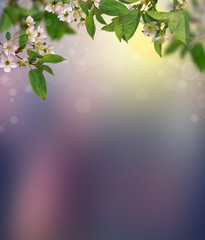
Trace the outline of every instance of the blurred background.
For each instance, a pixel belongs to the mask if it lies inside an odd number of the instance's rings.
[[[197,240],[205,240],[204,223],[205,214],[204,207],[205,194],[204,189],[205,171],[204,154],[205,90],[205,75],[200,72],[188,55],[182,60],[177,52],[161,59],[154,51],[150,38],[145,38],[140,28],[129,44],[119,42],[114,34],[100,31],[100,25],[94,41],[90,39],[85,29],[77,30],[77,34],[64,36],[60,41],[54,40],[55,52],[66,58],[66,62],[54,66],[55,77],[47,74],[48,94],[46,101],[41,100],[33,92],[29,84],[27,70],[23,69],[13,70],[9,75],[0,69],[0,187],[1,194],[0,203],[0,230],[2,240],[122,240],[180,240],[184,239]],[[167,8],[167,1],[162,1],[161,9]],[[8,2],[1,1],[1,12]],[[21,1],[25,8],[29,1]],[[10,30],[15,32],[15,26]],[[5,37],[2,33],[1,40]]]

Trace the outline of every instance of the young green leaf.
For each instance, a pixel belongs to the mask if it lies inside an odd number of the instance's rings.
[[[164,21],[168,20],[171,15],[175,13],[169,12],[164,12],[150,11],[145,12],[154,19],[159,20],[164,20]]]
[[[154,43],[155,52],[156,51],[161,58],[162,56],[162,45],[158,43],[160,42],[156,41]]]
[[[10,28],[12,24],[11,20],[7,13],[4,11],[1,16],[0,25],[0,31],[1,33],[4,32]]]
[[[115,30],[114,31],[115,25],[114,21],[113,23],[112,21],[111,23],[103,27],[102,30],[109,32],[114,32]]]
[[[176,32],[176,37],[185,44],[189,43],[188,42],[190,33],[189,22],[186,15],[185,14],[181,14],[179,18],[179,21],[176,27],[175,34]]]
[[[115,0],[100,0],[99,9],[104,13],[110,16],[124,16],[130,13],[129,12],[129,11],[127,7],[123,4]]]
[[[169,55],[175,52],[179,47],[183,46],[183,43],[181,41],[177,40],[172,40],[166,49],[165,54],[168,55]]]
[[[30,58],[43,58],[43,56],[36,52],[29,49],[27,49],[27,53]]]
[[[191,55],[194,62],[198,68],[201,72],[205,71],[205,53],[203,45],[199,43],[196,43],[192,49],[191,50]]]
[[[42,70],[47,72],[51,74],[51,75],[55,75],[53,72],[53,71],[50,67],[46,65],[42,65]]]
[[[124,17],[118,17],[114,22],[115,26],[114,24],[114,30],[116,35],[119,40],[120,42],[122,38],[124,33],[123,32],[123,23]]]
[[[94,14],[92,10],[91,10],[85,20],[85,23],[88,34],[90,35],[92,39],[94,39],[95,31],[96,31],[96,27],[94,21]]]
[[[11,33],[10,32],[6,32],[6,36],[5,34],[7,40],[10,40],[11,38]]]
[[[81,1],[83,0],[78,0],[78,3],[84,13],[88,16],[89,12],[88,14],[88,6],[87,2]]]
[[[180,20],[181,15],[182,13],[180,12],[176,12],[171,15],[170,16],[168,22],[168,26],[172,34],[174,31],[175,31],[178,24]]]
[[[42,56],[42,58],[39,58],[38,62],[42,63],[44,62],[51,63],[55,63],[53,64],[59,63],[66,60],[66,59],[61,56],[54,54],[44,54],[46,55]]]
[[[47,87],[45,78],[41,71],[38,69],[34,69],[29,71],[29,80],[33,90],[38,96],[45,100],[47,93]]]
[[[45,65],[42,64],[44,63],[37,63],[33,65],[41,71],[41,72],[45,71],[53,75],[54,75],[53,71],[52,70],[49,66]]]
[[[139,24],[140,20],[140,11],[138,10],[133,10],[126,16],[125,17],[123,23],[123,29],[124,35],[124,39],[127,41],[133,36]]]
[[[24,49],[25,48],[28,41],[28,36],[25,34],[21,34],[19,38],[19,45],[21,49]]]

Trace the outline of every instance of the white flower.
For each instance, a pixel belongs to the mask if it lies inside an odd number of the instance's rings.
[[[23,58],[24,59],[21,59],[20,64],[23,68],[24,66],[25,68],[29,66],[29,62],[27,58]]]
[[[38,25],[37,32],[37,38],[42,41],[46,40],[47,38],[46,33],[45,35],[44,29],[39,26]]]
[[[3,55],[2,55],[0,59],[0,68],[4,68],[4,71],[8,73],[11,72],[11,68],[15,68],[17,67],[17,63],[14,59],[14,56],[12,55],[7,55],[9,56]]]
[[[159,29],[158,25],[157,27],[157,22],[150,22],[152,23],[148,23],[144,24],[144,34],[145,36],[149,36],[153,38],[154,38],[156,34],[156,31],[160,30]]]
[[[44,46],[43,48],[44,44],[44,43],[40,41],[37,41],[35,44],[34,48],[37,53],[42,54],[43,52]]]
[[[35,25],[34,19],[30,16],[29,15],[26,19],[26,25],[29,27]]]
[[[73,14],[73,11],[69,11],[67,10],[62,13],[64,14],[60,14],[58,17],[60,21],[67,21],[68,23],[72,23],[74,19],[73,16],[74,12]]]
[[[55,11],[59,13],[57,14],[64,14],[64,12],[68,12],[66,11],[71,12],[73,11],[73,10],[71,5],[69,4],[65,4],[61,2],[57,2],[55,6]]]
[[[153,39],[153,42],[158,41],[159,45],[160,44],[166,43],[165,42],[170,40],[170,37],[165,35],[164,36],[160,36]]]
[[[52,45],[48,45],[47,49],[46,50],[46,54],[55,54],[53,50],[54,48],[54,46]]]
[[[37,36],[37,32],[38,31],[34,30],[34,26],[30,26],[30,27],[26,29],[26,33],[28,36],[28,38],[30,42],[35,42]]]
[[[55,7],[56,4],[51,3],[47,5],[46,4],[45,10],[49,12],[55,13],[56,10]]]
[[[83,12],[79,11],[75,11],[73,14],[73,20],[76,22],[80,23],[82,20],[83,16]]]
[[[3,48],[3,50],[6,55],[9,56],[7,55],[11,54],[15,56],[15,53],[18,48],[18,45],[14,42],[16,41],[10,40],[6,41],[3,45],[4,50]]]
[[[77,26],[78,28],[78,29],[85,26],[85,21],[83,20],[84,21],[80,21]]]

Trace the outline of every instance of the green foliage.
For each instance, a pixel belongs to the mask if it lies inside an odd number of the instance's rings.
[[[11,33],[10,32],[6,32],[6,35],[5,36],[7,40],[10,40],[11,38]]]
[[[203,45],[199,43],[196,43],[190,51],[191,52],[191,56],[193,60],[193,61],[197,66],[201,72],[204,72],[205,70],[205,51]]]
[[[176,18],[172,17],[172,21],[170,25],[169,24],[169,29],[175,31],[175,35],[179,40],[175,38],[172,39],[165,52],[166,55],[169,55],[178,51],[179,51],[181,59],[182,58],[183,58],[188,54],[190,55],[197,68],[202,72],[205,72],[205,51],[203,41],[203,39],[197,39],[197,37],[194,32],[191,32],[189,26],[189,21],[192,21],[197,27],[197,24],[201,25],[200,21],[194,21],[192,18],[192,14],[186,10],[187,11],[180,12],[179,11],[175,17]],[[198,0],[192,0],[191,2],[194,10],[195,8],[198,9],[200,5]],[[174,0],[173,3],[175,7],[182,5],[179,1]],[[185,4],[185,0],[184,0],[182,6],[184,2]],[[199,18],[200,20],[200,15]]]
[[[49,63],[55,63],[53,64],[59,63],[65,60],[64,58],[58,55],[54,54],[47,54],[43,55],[43,56],[29,49],[27,49],[27,53],[28,53],[30,59],[38,59],[38,63],[32,65],[36,67],[36,68],[29,71],[29,80],[33,90],[38,96],[45,100],[47,93],[47,89],[46,80],[43,74],[43,71],[47,72],[53,75],[54,75],[53,71],[52,70],[49,66],[42,64],[46,62]]]
[[[189,39],[190,30],[189,27],[189,23],[187,18],[185,14],[184,13],[179,16],[179,21],[177,25],[175,30],[176,36],[177,38],[185,44],[187,44]]]
[[[189,23],[192,19],[191,15],[184,8],[186,0],[179,1],[173,0],[173,9],[168,12],[162,12],[157,10],[157,6],[158,0],[146,0],[142,1],[134,0],[100,0],[98,5],[92,0],[75,0],[73,9],[84,13],[80,19],[80,23],[85,23],[86,29],[90,37],[94,39],[96,31],[96,21],[103,25],[101,29],[108,32],[113,32],[120,41],[128,42],[134,35],[138,28],[141,18],[144,22],[144,34],[152,37],[154,44],[154,48],[157,54],[162,58],[162,48],[164,41],[168,39],[167,34],[168,28],[173,36],[169,45],[165,51],[165,55],[169,55],[179,50],[182,58],[189,52],[194,62],[201,72],[205,72],[205,51],[202,43],[192,42],[190,36],[194,35],[190,31]],[[74,34],[75,32],[66,21],[60,21],[58,15],[46,11],[42,11],[41,3],[45,9],[45,1],[34,0],[31,9],[26,9],[18,6],[18,1],[11,1],[1,14],[0,21],[0,32],[6,32],[13,25],[20,24],[24,29],[19,38],[19,52],[23,51],[26,47],[28,43],[28,36],[25,32],[25,17],[32,16],[36,22],[44,22],[49,37],[54,40],[60,40],[65,34]],[[45,100],[47,91],[46,82],[45,78],[43,74],[45,72],[54,75],[52,69],[43,63],[60,63],[66,59],[56,54],[48,54],[42,55],[30,49],[27,49],[28,58],[30,67],[36,67],[29,72],[29,80],[35,93]],[[155,26],[154,35],[145,28],[149,25]],[[193,0],[191,4],[195,7],[199,7],[198,0]],[[5,38],[9,41],[12,37],[8,31]],[[56,0],[52,2],[54,5],[58,2],[62,2],[62,0]],[[63,3],[70,3],[70,0],[64,0]]]
[[[24,33],[20,35],[19,40],[19,45],[21,49],[24,49],[25,48],[28,41],[28,36]]]
[[[65,59],[62,57],[58,55],[54,54],[45,54],[45,55],[40,57],[38,61],[39,62],[44,63],[44,62],[56,64],[57,63],[59,63],[66,60],[67,59]]]
[[[65,34],[69,34],[70,35],[75,34],[75,31],[71,28],[67,22],[63,22],[58,19],[56,14],[48,13],[50,12],[45,12],[44,17],[46,28],[47,32],[49,36],[52,40],[60,40]]]
[[[31,9],[28,9],[20,7],[15,3],[14,5],[10,5],[6,8],[4,9],[0,18],[0,32],[4,32],[11,28],[12,25],[15,25],[19,23],[22,25],[24,24],[24,19],[28,16],[32,16],[37,22],[44,21],[45,23],[47,32],[50,38],[54,40],[60,40],[64,35],[69,34],[75,34],[75,31],[70,27],[68,23],[59,21],[59,20],[56,15],[40,10],[35,3],[38,1],[34,1],[34,4]]]
[[[36,52],[32,50],[28,49],[27,48],[27,53],[30,58],[43,58],[43,56]]]
[[[88,15],[86,16],[85,23],[87,30],[88,34],[90,35],[92,39],[94,39],[95,31],[96,31],[96,27],[94,21],[94,13],[92,9],[89,13],[88,11]]]
[[[101,0],[100,3],[99,8],[101,12],[107,15],[112,16],[124,16],[130,13],[129,12],[129,11],[127,7],[123,4],[115,0]]]
[[[158,43],[158,41],[156,41],[155,43],[154,41],[154,46],[155,50],[160,57],[162,57],[162,45]]]
[[[47,89],[46,81],[44,76],[40,70],[38,69],[33,69],[29,71],[29,80],[33,90],[38,96],[45,100],[46,99]]]

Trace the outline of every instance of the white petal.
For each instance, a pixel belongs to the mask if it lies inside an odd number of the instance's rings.
[[[12,55],[8,55],[8,59],[10,62],[14,60],[14,57]]]
[[[10,66],[11,64],[11,68],[17,68],[17,63],[15,62],[11,62]]]
[[[0,68],[4,68],[5,65],[4,62],[0,62]]]
[[[4,67],[4,71],[8,73],[11,72],[11,66],[9,65],[5,65]]]
[[[6,48],[7,48],[8,44],[8,42],[7,40],[4,44],[3,42],[3,47]]]
[[[145,32],[144,30],[144,36],[148,36],[148,32]]]
[[[4,52],[6,56],[7,54],[7,57],[9,53],[8,49],[5,49]]]

